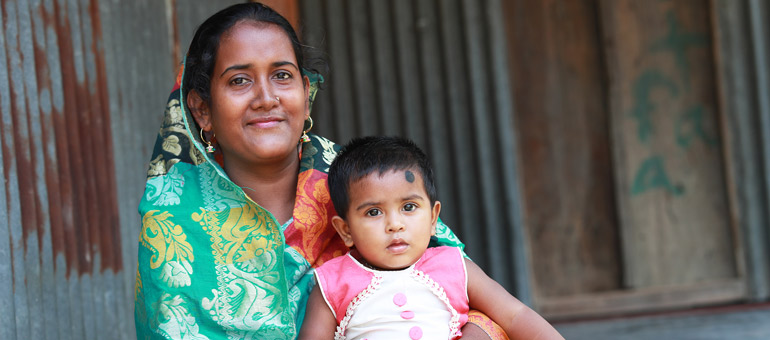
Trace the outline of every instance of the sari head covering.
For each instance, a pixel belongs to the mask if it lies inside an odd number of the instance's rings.
[[[146,188],[138,209],[142,220],[138,250],[138,264],[135,286],[135,318],[137,339],[294,339],[301,325],[308,296],[313,286],[313,269],[331,258],[345,254],[348,250],[331,225],[331,218],[336,214],[329,196],[326,180],[329,166],[340,148],[325,138],[311,134],[309,142],[302,142],[300,164],[293,217],[282,226],[270,212],[258,205],[237,185],[230,180],[222,167],[221,153],[208,154],[190,115],[185,108],[182,88],[184,73],[180,72],[166,106],[147,174]],[[438,242],[444,245],[463,246],[444,224],[437,227]],[[310,104],[323,78],[314,74],[306,74],[310,81]]]

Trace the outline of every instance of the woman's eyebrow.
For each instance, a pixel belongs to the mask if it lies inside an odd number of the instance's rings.
[[[274,67],[279,67],[289,65],[295,68],[296,69],[298,69],[298,67],[295,63],[288,61],[277,61],[279,62],[275,62],[271,65]]]
[[[222,73],[220,77],[224,76],[228,71],[233,70],[238,70],[250,68],[253,64],[237,64],[226,68]],[[288,61],[279,61],[274,63],[273,62],[272,67],[279,67],[289,65],[295,68],[296,70],[299,67],[292,62]]]
[[[237,70],[246,69],[251,67],[251,64],[237,64],[226,68],[222,73],[220,76],[220,78],[225,75],[228,71],[233,70]]]

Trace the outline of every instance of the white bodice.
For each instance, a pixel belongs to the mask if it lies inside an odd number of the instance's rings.
[[[375,274],[374,283],[380,278],[379,284],[370,285],[373,290],[370,295],[361,301],[349,321],[345,334],[347,339],[389,340],[394,339],[448,339],[450,330],[449,323],[452,315],[448,309],[447,303],[443,301],[423,282],[419,282],[420,276],[416,275],[413,267],[398,271],[379,271],[363,268]]]

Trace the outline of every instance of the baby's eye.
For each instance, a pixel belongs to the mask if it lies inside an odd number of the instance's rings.
[[[403,209],[406,211],[412,211],[416,210],[417,206],[416,204],[412,203],[408,203],[404,205]]]
[[[282,80],[286,80],[291,78],[291,74],[289,72],[285,72],[283,71],[278,73],[274,76],[278,79]]]
[[[381,211],[378,209],[371,209],[367,211],[366,210],[366,215],[372,217],[377,216],[381,214]]]

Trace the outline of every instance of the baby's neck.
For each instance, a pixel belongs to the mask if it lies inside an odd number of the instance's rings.
[[[362,265],[370,269],[380,271],[398,271],[406,269],[412,266],[415,263],[411,263],[403,268],[383,268],[376,266],[372,264],[368,261],[354,248],[350,250],[350,255]]]

